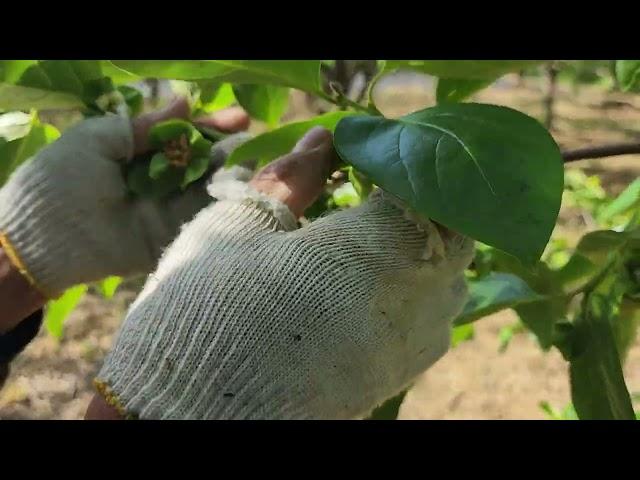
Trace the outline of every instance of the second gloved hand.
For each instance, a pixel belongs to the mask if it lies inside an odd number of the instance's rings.
[[[57,141],[41,150],[35,157],[20,167],[0,191],[0,242],[14,264],[46,298],[54,298],[73,285],[100,280],[111,275],[128,276],[147,273],[153,270],[164,247],[170,243],[183,223],[191,220],[196,213],[211,202],[203,186],[193,185],[182,194],[164,201],[133,199],[128,193],[121,169],[122,163],[145,150],[146,133],[154,121],[188,116],[188,105],[184,101],[173,104],[165,111],[138,118],[133,125],[129,118],[110,116],[85,120],[66,131]],[[247,134],[239,134],[213,146],[212,161],[220,165],[231,149],[247,138]]]

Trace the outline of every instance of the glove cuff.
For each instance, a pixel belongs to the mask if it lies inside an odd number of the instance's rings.
[[[68,256],[75,253],[69,251],[69,239],[65,233],[72,231],[70,223],[81,219],[57,216],[54,212],[67,211],[64,196],[54,193],[55,186],[48,183],[45,173],[36,168],[29,171],[18,171],[12,180],[0,192],[0,243],[13,265],[29,282],[34,287],[47,298],[55,298],[70,285],[61,285],[59,277],[61,273],[68,269]]]

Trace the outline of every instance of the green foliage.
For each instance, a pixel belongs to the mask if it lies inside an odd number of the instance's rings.
[[[475,335],[475,330],[472,324],[461,324],[463,325],[456,326],[452,329],[451,342],[451,347],[454,348],[460,344],[464,342],[469,341],[473,339]]]
[[[289,92],[289,88],[267,85],[251,85],[236,85],[233,90],[234,95],[238,102],[251,117],[264,122],[272,129],[278,126],[280,119],[285,112],[288,106]]]
[[[581,311],[573,323],[573,331],[569,338],[569,346],[564,349],[569,352],[571,390],[575,409],[581,419],[635,419],[635,415],[624,379],[612,327],[615,315],[614,311],[623,296],[615,275],[609,275],[595,288],[586,294]]]
[[[465,79],[494,80],[503,75],[510,72],[516,72],[527,69],[542,63],[542,61],[522,60],[504,61],[506,60],[411,60],[407,61],[403,60],[387,60],[384,70],[388,72],[400,69],[409,69],[435,76],[440,78],[455,79]]]
[[[0,185],[4,184],[12,172],[47,144],[58,138],[60,134],[56,128],[51,125],[45,124],[41,124],[36,114],[29,117],[29,123],[19,130],[7,128],[5,133],[12,136],[4,137],[0,130]],[[16,139],[15,135],[23,135]],[[8,141],[7,138],[13,138]]]
[[[179,120],[169,120],[157,124],[149,130],[149,141],[152,147],[159,151],[150,157],[136,158],[126,172],[127,184],[132,193],[144,197],[161,198],[178,192],[203,177],[210,167],[210,154],[212,143],[204,138],[197,128],[187,121]]]
[[[227,167],[242,163],[248,160],[257,160],[259,166],[265,165],[277,158],[290,152],[297,142],[313,127],[320,126],[332,131],[341,119],[354,114],[354,112],[340,111],[325,114],[314,118],[310,120],[290,123],[272,131],[260,135],[243,144],[230,155],[226,163]]]
[[[486,276],[469,281],[469,299],[462,313],[455,321],[455,325],[460,326],[471,322],[506,308],[513,308],[519,305],[536,301],[543,297],[532,290],[526,282],[516,275],[505,273],[493,272]]]
[[[513,255],[529,265],[538,260],[547,244],[559,211],[563,185],[563,165],[559,149],[547,131],[534,119],[509,108],[477,104],[447,104],[416,112],[397,119],[359,115],[341,120],[335,131],[335,146],[343,159],[371,178],[373,182],[403,200],[418,212],[448,227]]]
[[[213,80],[238,84],[253,84],[274,85],[294,88],[314,93],[321,93],[320,86],[320,61],[312,60],[284,60],[280,61],[264,60],[183,60],[179,61],[165,60],[112,60],[113,65],[127,72],[142,77],[150,77],[183,80]]]
[[[624,91],[636,90],[640,89],[640,60],[617,60],[615,70],[616,76],[620,85]]]
[[[19,60],[2,60],[2,83],[0,83],[0,110],[60,109],[87,108],[97,108],[101,97],[110,93],[115,89],[110,78],[103,75],[101,61],[78,60],[74,61],[50,60],[29,61]]]
[[[107,299],[112,299],[123,280],[122,277],[112,276],[105,279],[98,284],[98,288],[101,294]]]
[[[544,411],[551,420],[578,420],[578,417],[573,405],[570,404],[563,408],[561,411],[553,407],[546,401],[543,401],[539,403],[540,408]]]
[[[481,89],[485,88],[491,84],[494,80],[476,79],[458,79],[440,78],[437,83],[436,96],[437,103],[455,102],[459,102],[464,100]]]
[[[75,308],[87,291],[88,285],[79,285],[69,289],[59,298],[48,303],[46,307],[46,311],[44,321],[45,326],[50,334],[58,339],[62,337],[64,321]]]

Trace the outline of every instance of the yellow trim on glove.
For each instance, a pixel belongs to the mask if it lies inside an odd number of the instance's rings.
[[[93,380],[93,384],[96,389],[103,397],[110,406],[114,407],[117,411],[124,419],[128,420],[132,420],[137,418],[136,416],[127,412],[122,403],[118,397],[109,385],[104,381],[97,378]]]
[[[37,283],[35,279],[28,270],[25,264],[5,233],[0,233],[0,244],[12,265],[17,269],[22,276],[26,278],[30,285],[36,289],[46,298],[50,298],[50,295],[46,294],[44,289]]]

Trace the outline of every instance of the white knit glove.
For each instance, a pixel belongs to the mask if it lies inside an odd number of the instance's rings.
[[[131,120],[118,115],[84,120],[67,131],[57,141],[43,149],[32,159],[20,167],[0,191],[0,242],[15,264],[40,292],[50,298],[55,298],[67,288],[80,283],[96,281],[111,275],[128,276],[150,272],[155,266],[163,248],[175,237],[182,223],[191,220],[196,213],[211,202],[203,186],[193,185],[182,194],[167,201],[133,200],[128,194],[121,170],[122,162],[132,158],[134,148]],[[241,133],[215,145],[211,161],[220,166],[228,152],[248,137]]]
[[[219,173],[210,190],[219,201],[200,212],[169,248],[128,313],[113,350],[107,358],[95,383],[102,395],[125,416],[148,419],[359,419],[406,387],[449,349],[450,321],[460,312],[467,298],[463,272],[472,259],[472,241],[440,229],[427,220],[417,223],[386,194],[377,190],[363,206],[328,215],[299,230],[287,207],[252,190],[249,186],[223,179]]]

